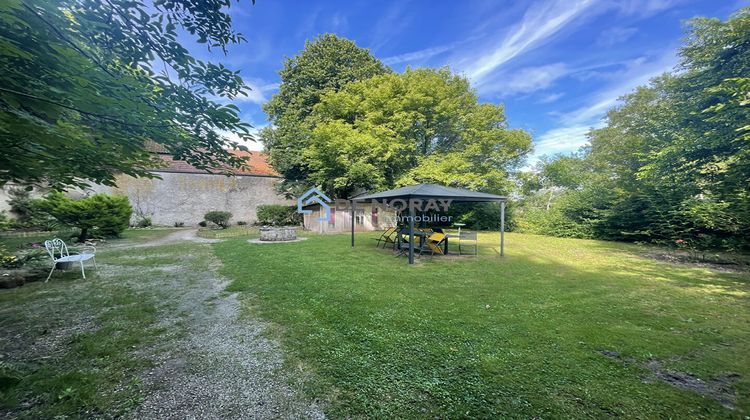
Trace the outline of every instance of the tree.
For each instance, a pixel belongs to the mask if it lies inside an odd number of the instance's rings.
[[[195,0],[155,1],[151,8],[142,3],[125,0],[12,0],[3,2],[0,12],[0,136],[4,147],[0,160],[0,185],[10,181],[25,183],[48,182],[56,186],[83,185],[88,181],[113,185],[115,173],[151,177],[146,169],[155,166],[146,144],[152,144],[200,168],[215,168],[223,165],[240,166],[244,163],[224,148],[242,148],[221,133],[236,132],[243,139],[251,139],[248,124],[241,122],[235,105],[220,105],[206,96],[233,98],[247,92],[239,74],[220,65],[196,60],[179,41],[177,33],[187,33],[210,48],[225,48],[244,39],[231,29],[231,19],[224,9],[233,3],[229,0]]]
[[[280,73],[281,81],[279,91],[264,106],[264,110],[268,115],[272,125],[264,129],[260,135],[274,167],[290,181],[306,180],[307,170],[302,161],[302,153],[307,146],[310,135],[316,124],[308,118],[313,109],[327,91],[337,91],[350,82],[367,79],[372,76],[389,72],[387,68],[366,49],[360,48],[352,41],[328,33],[305,43],[305,48],[296,56],[286,60]]]
[[[492,192],[510,191],[509,171],[520,165],[531,148],[531,138],[525,131],[508,129],[502,106],[479,103],[467,80],[451,73],[448,69],[408,69],[404,74],[387,73],[349,84],[338,91],[330,91],[324,95],[309,117],[315,124],[301,158],[311,181],[336,195],[345,196],[359,189],[380,189],[422,182],[448,185]]]
[[[215,224],[221,228],[225,229],[229,227],[229,221],[232,216],[232,213],[224,211],[210,211],[204,215],[204,219]]]
[[[98,194],[77,200],[72,199],[58,191],[54,191],[45,198],[38,200],[38,205],[63,224],[81,229],[78,239],[81,243],[89,238],[90,233],[94,231],[99,235],[111,237],[118,236],[128,227],[132,211],[127,197],[102,194]]]

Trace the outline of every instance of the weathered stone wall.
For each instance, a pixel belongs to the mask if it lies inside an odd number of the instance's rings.
[[[253,223],[257,220],[256,209],[258,205],[269,204],[293,205],[293,201],[287,200],[276,194],[275,185],[282,180],[275,177],[251,176],[238,176],[228,177],[223,175],[159,172],[160,179],[151,179],[117,176],[117,188],[98,185],[79,193],[105,193],[127,195],[134,210],[133,222],[143,217],[150,217],[153,224],[171,226],[179,222],[183,223],[187,226],[194,225],[202,221],[205,213],[213,210],[228,211],[232,213],[232,223],[239,221]]]

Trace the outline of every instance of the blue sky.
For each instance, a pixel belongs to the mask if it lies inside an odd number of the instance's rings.
[[[238,69],[253,90],[249,96],[234,102],[241,108],[243,119],[258,128],[268,124],[261,106],[278,89],[278,73],[284,58],[300,52],[306,40],[328,32],[345,37],[366,48],[398,72],[409,66],[449,67],[469,78],[481,101],[505,104],[510,127],[527,129],[534,137],[535,156],[575,151],[585,143],[585,133],[592,127],[602,124],[602,117],[620,96],[677,64],[676,52],[682,38],[684,21],[695,16],[726,17],[739,8],[750,4],[750,0],[630,0],[444,1],[283,1],[257,0],[256,6],[247,1],[233,5],[230,11],[236,27],[249,41],[231,48],[227,56],[206,52],[204,47],[193,49],[198,57],[223,62],[231,68]],[[247,145],[258,151],[262,144]]]

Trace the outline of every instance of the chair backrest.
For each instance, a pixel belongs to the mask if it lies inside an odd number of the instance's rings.
[[[437,233],[433,233],[428,237],[428,241],[431,242],[439,243],[445,240],[446,236],[444,233],[440,233],[436,232]]]
[[[64,241],[58,238],[53,238],[55,239],[45,241],[44,245],[47,252],[53,260],[57,259],[62,257],[69,256],[68,248]]]
[[[466,240],[477,241],[477,232],[467,231],[463,231],[460,235],[460,240]]]

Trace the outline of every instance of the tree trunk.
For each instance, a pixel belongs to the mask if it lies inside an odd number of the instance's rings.
[[[88,228],[82,228],[78,238],[78,242],[82,243],[86,241],[88,238]]]

